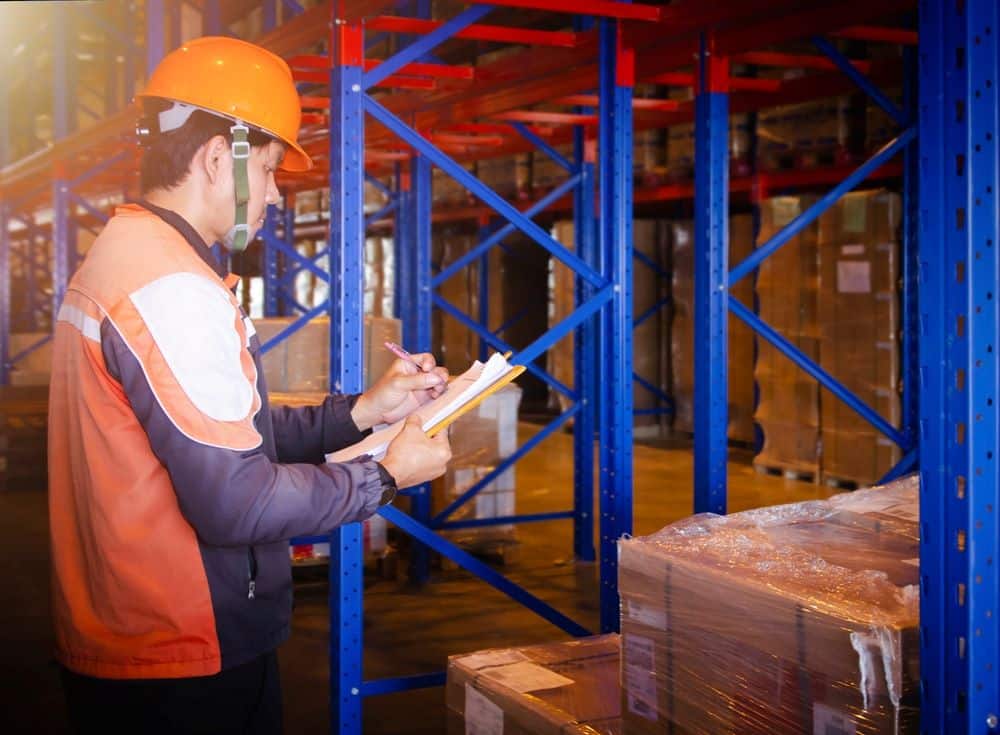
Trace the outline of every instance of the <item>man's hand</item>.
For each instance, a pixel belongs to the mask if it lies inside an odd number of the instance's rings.
[[[399,489],[415,486],[434,479],[444,474],[452,455],[446,431],[439,432],[434,438],[429,438],[422,429],[420,417],[410,415],[402,430],[388,446],[384,458],[379,462],[392,475]]]
[[[391,424],[409,415],[416,409],[441,395],[447,389],[448,371],[442,367],[437,367],[433,356],[426,352],[411,356],[420,364],[420,369],[412,362],[400,359],[395,360],[387,371],[367,392],[360,396],[351,412],[352,418],[359,430],[364,431],[379,423]]]

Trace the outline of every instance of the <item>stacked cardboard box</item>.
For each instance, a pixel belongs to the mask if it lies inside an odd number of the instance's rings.
[[[466,326],[448,314],[436,309],[434,313],[434,345],[440,348],[441,362],[454,374],[463,373],[480,354],[480,338]],[[479,321],[482,296],[480,285],[480,267],[483,260],[479,259],[442,283],[437,292],[442,298],[475,321]],[[502,249],[495,247],[488,253],[488,302],[489,329],[494,330],[503,324],[505,318],[504,307],[504,287],[505,264]],[[479,241],[474,235],[465,231],[445,229],[435,234],[434,245],[436,251],[434,259],[443,269],[473,248]]]
[[[694,433],[694,229],[691,221],[669,222],[673,266],[672,277],[673,317],[670,327],[672,395],[674,399],[675,411],[673,427],[677,432]],[[730,315],[728,354],[729,376],[729,413],[728,436],[732,440],[750,444],[754,442],[754,333],[744,324]],[[746,258],[753,250],[753,223],[750,215],[737,215],[730,218],[729,226],[730,244],[729,255],[731,267]],[[748,278],[736,284],[729,295],[750,307],[753,302],[753,280]]]
[[[881,190],[848,194],[819,219],[820,288],[819,293],[820,365],[895,427],[899,425],[901,406],[899,389],[900,353],[898,338],[900,327],[898,294],[900,198],[896,193]],[[900,459],[900,449],[840,400],[825,392],[821,401],[822,474],[830,480],[847,481],[865,485],[876,481]]]
[[[617,735],[621,734],[619,669],[620,663],[620,640],[613,634],[565,642],[507,649],[495,649],[451,657],[448,663],[446,693],[449,735]]]
[[[775,348],[761,339],[758,346],[755,374],[759,395],[755,418],[762,430],[765,444],[753,463],[763,468],[816,477],[820,467],[820,442],[819,387],[817,382],[802,371]],[[819,362],[819,332],[817,316],[819,285],[817,242],[817,227],[813,223],[763,262],[759,270],[756,285],[759,316],[812,360]],[[761,204],[761,228],[759,242],[764,243],[810,205],[812,201],[809,197],[788,196],[771,198]]]
[[[437,514],[494,471],[499,464],[514,453],[518,446],[518,416],[522,389],[511,383],[485,399],[481,404],[458,419],[449,432],[452,454],[446,474],[432,484],[432,509]],[[515,467],[511,466],[450,515],[449,521],[476,520],[515,516]],[[508,558],[517,540],[515,525],[505,524],[447,531],[444,535],[470,551]]]
[[[670,315],[668,309],[662,306],[633,331],[633,371],[663,392],[668,393],[669,373],[669,357],[665,349],[669,342]],[[550,259],[550,288],[549,325],[553,326],[569,316],[575,308],[575,276],[572,270],[555,259]],[[667,270],[670,257],[665,228],[660,221],[638,219],[633,222],[633,242],[635,250],[643,254],[663,271]],[[636,263],[633,269],[633,315],[637,319],[669,294],[670,283],[644,264]],[[574,386],[574,346],[572,337],[567,337],[547,352],[549,373],[567,385]],[[654,409],[661,406],[659,399],[645,387],[636,383],[633,394],[633,404],[636,411]],[[552,236],[569,249],[574,247],[573,222],[562,221],[555,224]],[[643,415],[636,418],[636,428],[649,427],[648,431],[657,431],[660,421],[656,415]],[[568,406],[568,399],[553,391],[553,399],[564,411]]]
[[[791,735],[805,732],[897,735],[918,732],[919,712],[918,486],[914,477],[893,485],[810,502],[744,512],[725,517],[703,514],[674,524],[651,536],[620,541],[619,587],[622,598],[623,725],[627,735],[680,732],[690,735]]]
[[[759,112],[757,134],[759,139],[758,150],[758,166],[764,170],[799,168],[811,168],[834,165],[845,146],[847,135],[847,124],[844,112],[847,104],[847,98],[829,98],[827,99],[765,109]]]
[[[329,318],[319,318],[311,321],[263,355],[263,367],[269,390],[280,393],[325,392],[329,386]],[[399,320],[365,316],[364,322],[364,385],[369,386],[383,374],[395,357],[383,347],[385,341],[400,342],[401,326]],[[254,325],[261,343],[265,343],[290,325],[295,319],[290,317],[255,319]]]

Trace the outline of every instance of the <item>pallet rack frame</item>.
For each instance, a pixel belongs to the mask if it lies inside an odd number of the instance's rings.
[[[996,459],[998,370],[995,356],[997,263],[994,246],[1000,209],[997,191],[997,7],[989,0],[921,0],[919,61],[908,99],[919,97],[919,121],[896,109],[907,130],[830,193],[848,191],[896,153],[905,153],[904,356],[920,361],[905,377],[904,426],[890,427],[856,401],[854,409],[908,450],[898,473],[918,462],[921,471],[923,732],[996,732],[1000,705],[997,653],[997,507],[1000,497]],[[696,325],[697,373],[713,377],[698,388],[699,413],[696,419],[696,510],[725,510],[725,339],[727,310],[748,323],[839,396],[852,402],[851,396],[726,295],[727,285],[746,275],[782,243],[783,233],[731,270],[726,261],[725,213],[730,190],[724,141],[727,113],[740,105],[723,72],[727,57],[746,50],[752,32],[759,47],[795,36],[837,29],[850,14],[831,3],[804,15],[791,4],[746,2],[733,9],[728,27],[708,8],[665,9],[675,34],[698,32],[697,152],[700,175],[695,186],[699,264],[695,276],[700,310]],[[642,79],[653,65],[682,67],[691,44],[669,47],[664,55],[645,54],[653,45],[640,22],[603,18],[595,37],[600,105],[600,240],[578,242],[581,303],[592,303],[602,291],[602,317],[581,320],[582,342],[598,337],[601,380],[578,367],[583,398],[602,396],[595,409],[601,418],[602,627],[609,629],[614,589],[611,534],[628,528],[631,373],[610,347],[628,347],[630,297],[629,219],[631,212],[629,84],[615,72],[630,67]],[[336,297],[331,299],[334,339],[330,371],[342,391],[360,388],[360,277],[357,271],[364,232],[359,197],[363,189],[362,97],[353,87],[372,83],[356,38],[357,18],[335,17],[330,88],[341,104],[330,118],[331,239]],[[58,143],[42,160],[15,163],[0,172],[0,383],[9,378],[10,284],[14,218],[53,202],[54,291],[59,295],[69,271],[68,253],[78,206],[99,220],[100,208],[72,197],[73,184],[107,188],[111,175],[121,176],[122,161],[81,181],[87,169],[59,170],[73,152],[103,141],[116,146],[127,126],[113,117],[97,133]],[[362,682],[358,574],[359,533],[352,526],[337,532],[332,561],[331,705],[335,732],[359,732],[361,696],[440,682],[440,674],[382,683]],[[407,125],[388,124],[421,154],[414,166],[451,166]],[[384,515],[440,552],[456,554],[415,520],[393,508]],[[424,187],[420,184],[400,200],[410,199],[417,242],[428,233]],[[578,65],[564,73],[562,83],[583,89],[595,70]],[[296,19],[274,30],[277,49],[292,50]],[[541,83],[527,81],[514,107],[536,104]],[[866,81],[820,42],[833,63],[869,92]],[[779,4],[772,27],[752,26],[751,16]],[[573,3],[576,13],[612,13],[611,3]],[[390,112],[371,100],[366,107],[380,122],[391,123]],[[439,37],[480,16],[478,4]],[[887,14],[907,9],[908,3],[886,1],[877,8]],[[151,62],[163,50],[153,34],[146,46]],[[573,194],[578,209],[587,210],[592,192]],[[146,18],[166,10],[160,0],[149,0]],[[564,3],[537,1],[530,6],[565,11]],[[501,587],[496,573],[463,561]],[[590,442],[576,442],[577,459],[586,456]],[[865,3],[844,3],[860,13]],[[417,59],[403,56],[396,69]]]

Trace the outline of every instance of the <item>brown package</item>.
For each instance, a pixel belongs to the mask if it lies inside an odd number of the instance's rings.
[[[687,433],[694,432],[694,239],[693,222],[669,222],[673,261],[672,276],[673,317],[670,327],[672,392],[675,405],[674,430]],[[729,412],[728,435],[731,440],[751,444],[754,440],[754,334],[748,326],[730,315],[729,324],[728,364]],[[730,248],[730,268],[745,259],[753,250],[753,224],[750,215],[734,215],[729,220]],[[735,285],[729,295],[749,307],[753,302],[753,280],[747,277]]]
[[[881,190],[848,194],[819,219],[820,284],[818,313],[820,332],[820,365],[892,425],[899,426],[901,408],[899,376],[900,371],[899,318],[899,253],[900,197],[892,192]],[[902,454],[896,445],[832,394],[824,392],[821,398],[822,473],[826,479],[866,485],[876,481],[898,461]]]
[[[485,399],[481,404],[458,419],[449,431],[452,455],[446,474],[432,483],[432,505],[434,514],[438,513],[495,470],[498,464],[513,454],[518,446],[517,427],[519,407],[522,391],[516,384],[510,384]],[[515,467],[511,466],[448,517],[449,521],[476,520],[514,516],[516,512]],[[516,526],[509,524],[444,531],[444,535],[464,548],[481,553],[506,555],[517,540]]]
[[[620,637],[612,634],[564,642],[509,649],[496,649],[451,657],[448,663],[446,693],[449,735],[472,733],[479,735],[620,735]]]
[[[659,303],[659,307],[633,331],[633,371],[665,394],[668,386],[668,361],[661,346],[666,343],[670,325],[669,312],[663,303],[671,285],[651,269],[636,261],[633,270],[633,316],[638,318]],[[551,258],[549,326],[553,326],[569,316],[575,308],[575,277],[571,269]],[[633,247],[663,269],[669,257],[661,223],[656,220],[635,220],[633,228]],[[547,352],[547,368],[554,377],[570,387],[574,386],[574,345],[571,335],[558,343]],[[645,387],[636,383],[633,390],[633,406],[636,411],[656,409],[661,406],[660,399]],[[573,222],[560,221],[553,228],[553,237],[570,250],[575,247]],[[634,418],[637,433],[658,433],[659,419],[654,415],[641,415]],[[571,402],[553,389],[551,402],[566,411]]]
[[[620,541],[619,587],[622,598],[623,727],[627,735],[673,732],[694,735],[797,735],[804,733],[908,734],[917,732],[919,715],[918,482],[913,476],[889,485],[831,498],[719,516],[704,514],[681,521],[651,536]]]
[[[820,463],[819,385],[766,341],[758,340],[757,359],[754,372],[758,388],[758,403],[754,417],[763,432],[764,444],[753,464],[767,468],[817,476]],[[760,318],[814,361],[819,359],[819,337],[817,316],[819,281],[816,224],[811,224],[761,264],[756,284],[758,311]],[[767,199],[761,206],[761,228],[759,241],[762,245],[812,204],[812,197],[789,196]]]
[[[269,391],[284,393],[317,392],[327,393],[329,388],[329,318],[318,318],[312,320],[261,357]],[[395,319],[366,316],[364,320],[364,385],[369,386],[382,375],[394,358],[384,347],[384,341],[401,341],[401,323]],[[294,317],[274,317],[254,320],[255,329],[262,344],[273,338],[295,321]]]

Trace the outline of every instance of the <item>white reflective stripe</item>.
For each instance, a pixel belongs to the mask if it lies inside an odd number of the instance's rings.
[[[190,273],[176,273],[160,278],[131,294],[130,298],[177,382],[196,408],[206,416],[217,421],[237,421],[247,418],[253,405],[255,389],[244,372],[241,358],[244,348],[236,327],[238,312],[231,302],[227,291],[207,278]],[[169,415],[172,407],[163,406]]]
[[[101,341],[100,328],[100,323],[94,318],[89,316],[76,307],[68,304],[63,304],[58,312],[57,321],[65,322],[70,324],[77,328],[83,335],[86,338],[99,343]]]

